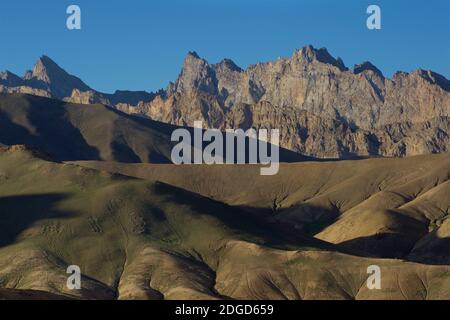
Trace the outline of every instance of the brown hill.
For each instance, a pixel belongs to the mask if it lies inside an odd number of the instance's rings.
[[[113,160],[125,162],[170,162],[170,155],[171,149],[170,134],[173,130],[167,125],[149,120],[130,117],[109,107],[102,105],[80,105],[67,103],[57,100],[28,95],[14,94],[0,94],[0,143],[7,145],[26,145],[37,149],[49,155],[56,160],[94,159],[103,160]]]
[[[448,265],[435,266],[394,259],[365,258],[340,252],[338,248],[308,237],[299,229],[295,238],[289,233],[279,232],[275,226],[241,208],[220,203],[173,186],[152,180],[139,180],[73,165],[53,163],[37,158],[26,150],[19,149],[0,153],[0,291],[1,298],[31,297],[52,299],[62,297],[100,299],[216,299],[227,298],[266,299],[449,299],[450,270]],[[376,179],[364,189],[357,182],[363,183],[364,179],[356,174],[377,169],[377,159],[359,162],[309,163],[283,167],[286,176],[288,167],[294,167],[289,175],[294,177],[285,183],[286,189],[299,191],[288,196],[289,201],[308,194],[330,197],[336,193],[339,185],[349,184],[356,178],[353,191],[356,200],[380,183]],[[413,172],[411,177],[403,175],[385,177],[383,187],[404,185],[413,179],[427,179],[426,171],[429,166],[436,167],[435,178],[440,171],[439,165],[445,165],[449,157],[441,156],[401,160],[393,160],[393,168],[415,163],[418,172]],[[219,172],[225,168],[215,167],[201,171],[209,178],[212,171],[226,180],[230,174],[236,178],[234,188],[242,182],[242,187],[253,184],[246,179],[257,171],[253,167],[242,166]],[[83,274],[81,291],[69,291],[66,286],[66,267],[72,264],[80,266]],[[316,166],[323,166],[322,171],[330,178],[298,188],[290,184],[298,181],[298,173],[317,175]],[[381,267],[382,290],[369,290],[366,285],[367,269],[371,264]],[[259,194],[263,187],[260,178],[255,181],[255,190],[247,190],[247,194],[254,194],[255,198],[269,199]],[[157,166],[159,172],[175,180],[174,166]],[[419,187],[424,198],[416,197],[416,201],[434,198],[424,189],[433,190],[424,182]],[[189,175],[199,169],[195,166],[184,167]],[[436,236],[441,234],[439,230],[445,224],[436,224]],[[194,184],[179,176],[178,183]],[[273,190],[281,191],[275,183]],[[385,166],[387,160],[378,160]],[[350,202],[343,204],[351,209]]]
[[[380,257],[394,257],[446,264],[450,263],[448,247],[448,219],[450,211],[450,183],[450,154],[410,157],[403,159],[374,159],[347,161],[309,162],[294,164],[281,164],[278,175],[267,177],[258,175],[258,166],[186,166],[135,164],[130,165],[107,162],[76,162],[80,165],[135,177],[161,181],[257,214],[261,218],[289,229],[313,235],[317,238],[363,253]]]
[[[171,163],[171,152],[175,142],[171,141],[172,132],[179,127],[151,120],[143,117],[128,115],[110,107],[101,104],[91,105],[74,104],[36,96],[19,94],[0,94],[0,143],[7,145],[25,145],[46,154],[51,158],[58,161],[77,160],[104,160],[131,163]],[[302,156],[291,151],[280,148],[280,160],[286,162],[300,161],[311,158]],[[184,127],[188,130],[192,132],[192,128]],[[223,156],[227,155],[224,149]]]

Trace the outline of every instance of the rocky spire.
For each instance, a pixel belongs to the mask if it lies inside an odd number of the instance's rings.
[[[226,69],[232,71],[238,72],[242,72],[243,70],[238,66],[230,59],[225,58],[220,62],[214,65],[214,68],[217,69]]]
[[[344,63],[341,58],[335,58],[330,54],[326,48],[322,48],[318,49],[314,48],[312,45],[308,45],[297,51],[294,54],[294,58],[299,59],[299,60],[307,63],[311,63],[315,61],[332,65],[343,71],[347,70]]]
[[[426,70],[420,69],[414,72],[415,73],[416,73],[421,77],[426,80],[430,83],[436,85],[440,87],[444,90],[448,92],[450,92],[450,81],[443,76],[430,70]]]
[[[66,97],[71,95],[73,89],[77,89],[81,91],[86,91],[91,90],[85,83],[78,78],[68,73],[47,56],[43,55],[36,63],[34,66],[31,74],[27,73],[28,80],[37,83],[39,83],[47,88],[55,97],[60,98]]]
[[[196,52],[189,52],[186,57],[184,61],[182,70],[175,85],[175,90],[180,93],[188,93],[193,90],[197,90],[206,92],[210,94],[217,94],[217,81],[214,69],[212,67],[205,59],[200,58]]]
[[[358,74],[369,70],[380,76],[381,78],[385,78],[384,77],[381,71],[369,61],[366,61],[360,64],[355,64],[353,70],[354,74]]]

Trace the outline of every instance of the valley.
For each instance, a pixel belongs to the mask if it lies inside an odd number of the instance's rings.
[[[184,166],[107,163],[101,162],[55,163],[41,158],[25,148],[5,148],[0,154],[0,204],[1,208],[0,275],[3,289],[37,290],[67,298],[100,299],[216,299],[224,298],[245,299],[447,299],[450,276],[448,249],[448,194],[449,158],[447,154],[404,159],[378,159],[324,163],[283,164],[280,168],[280,177],[252,175],[252,179],[245,178],[258,166]],[[83,290],[71,291],[66,288],[65,268],[71,264],[79,265],[83,273]],[[383,289],[370,291],[365,285],[366,267],[374,264],[379,265],[383,273]],[[408,164],[421,169],[407,176],[401,169],[407,170]],[[272,206],[274,199],[283,199],[275,212]],[[376,172],[376,178],[370,179],[369,172]],[[271,179],[269,191],[265,179]],[[295,230],[286,227],[285,223],[293,225]],[[339,211],[331,210],[338,203]]]

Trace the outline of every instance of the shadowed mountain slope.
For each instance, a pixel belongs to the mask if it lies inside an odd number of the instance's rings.
[[[23,144],[34,147],[47,154],[56,160],[87,159],[110,160],[125,162],[170,162],[171,145],[170,140],[170,126],[149,120],[129,116],[103,105],[78,105],[34,96],[11,94],[0,94],[0,142],[6,145]]]
[[[131,163],[171,163],[171,154],[172,148],[176,143],[171,141],[171,135],[178,127],[137,116],[131,116],[110,107],[101,104],[91,105],[79,105],[30,95],[16,94],[0,94],[0,143],[7,145],[23,144],[37,149],[49,155],[52,159],[60,161],[67,160],[104,160]],[[292,162],[312,159],[280,147],[280,162]],[[193,136],[193,128],[185,127],[189,131]],[[227,155],[225,151],[217,154]]]

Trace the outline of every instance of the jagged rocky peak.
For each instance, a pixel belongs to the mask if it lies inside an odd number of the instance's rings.
[[[184,61],[183,67],[180,76],[179,76],[175,85],[175,90],[180,93],[188,93],[194,90],[198,90],[206,92],[212,94],[216,94],[217,89],[216,86],[217,82],[215,72],[211,65],[204,59],[200,58],[198,54],[194,51],[188,53]]]
[[[183,67],[183,69],[187,68],[191,68],[201,66],[207,66],[208,64],[208,62],[204,59],[199,56],[196,51],[189,51],[184,60]]]
[[[384,77],[381,71],[369,61],[365,61],[365,62],[359,64],[355,64],[353,70],[354,73],[357,74],[361,73],[365,71],[371,71],[383,78],[385,78]]]
[[[0,72],[0,79],[4,80],[8,80],[11,79],[16,78],[20,79],[20,77],[19,77],[15,74],[7,70],[5,71]]]
[[[402,71],[398,71],[393,75],[392,80],[397,83],[405,83],[405,85],[410,82],[419,79],[425,80],[426,83],[439,87],[446,92],[450,92],[450,82],[447,78],[442,75],[429,70],[418,69],[410,73]]]
[[[232,59],[225,58],[220,62],[215,65],[214,64],[215,69],[228,70],[236,72],[240,72],[244,71],[231,60]]]
[[[32,71],[32,75],[31,78],[34,78],[43,81],[47,83],[51,83],[51,76],[55,74],[56,73],[65,73],[65,71],[58,66],[54,61],[47,56],[43,54],[38,60],[34,66]]]
[[[450,92],[450,81],[443,76],[434,72],[430,70],[427,70],[419,69],[412,73],[416,74],[427,81],[432,84],[437,85],[443,89],[444,90]]]
[[[24,80],[28,80],[32,79],[33,75],[33,71],[31,70],[27,70],[24,75],[23,78]]]
[[[50,91],[53,96],[60,98],[71,96],[73,90],[77,89],[81,91],[86,91],[93,90],[78,78],[68,73],[47,56],[43,54],[38,60],[34,66],[31,75],[27,73],[28,80],[33,81],[41,87],[45,84],[46,89]]]
[[[187,55],[187,58],[191,57],[195,59],[203,59],[201,58],[200,57],[196,51],[189,51]]]
[[[22,85],[23,81],[20,77],[13,73],[7,70],[3,72],[0,72],[0,84],[8,86],[13,86],[13,87]]]
[[[312,45],[308,45],[300,49],[296,50],[293,58],[299,60],[303,62],[310,63],[317,61],[323,63],[332,65],[338,68],[339,70],[344,71],[348,70],[345,65],[341,58],[335,58],[330,54],[326,48],[322,48],[318,49],[314,48]]]

